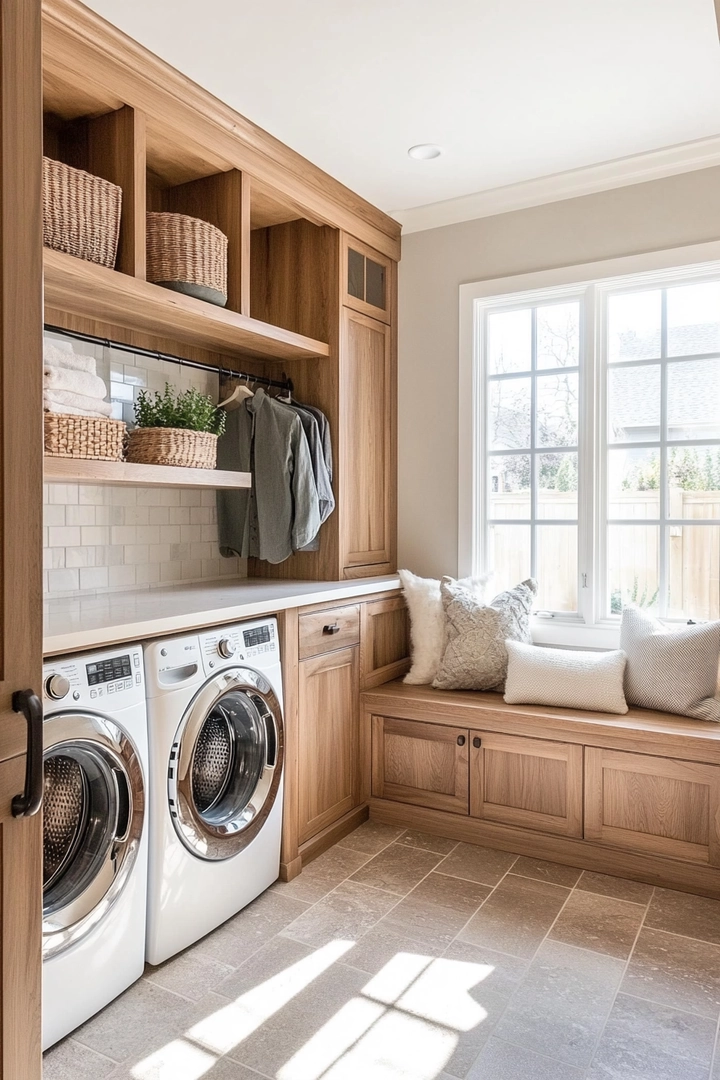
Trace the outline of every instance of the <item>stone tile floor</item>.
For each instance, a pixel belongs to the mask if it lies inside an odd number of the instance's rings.
[[[454,1080],[720,1080],[720,1049],[716,1049],[720,1002],[720,902],[368,822],[312,863],[293,883],[279,883],[221,928],[160,968],[147,968],[144,977],[111,1005],[46,1054],[43,1080]]]

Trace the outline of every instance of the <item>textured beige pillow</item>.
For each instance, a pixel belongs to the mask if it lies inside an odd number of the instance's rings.
[[[505,687],[504,701],[512,704],[527,703],[624,714],[629,711],[622,688],[627,655],[621,651],[593,652],[545,648],[509,640],[506,643],[509,663]]]
[[[497,595],[489,605],[484,605],[466,588],[449,578],[442,578],[441,595],[446,618],[446,649],[433,686],[440,689],[502,690],[507,672],[508,656],[505,641],[509,639],[531,643],[529,619],[538,583],[533,579],[529,579],[511,589]]]
[[[420,577],[402,568],[399,573],[410,618],[412,657],[411,668],[403,681],[410,684],[431,684],[436,675],[445,649],[445,622],[440,587],[440,580]],[[461,579],[459,583],[469,589],[479,600],[483,600],[487,576]]]

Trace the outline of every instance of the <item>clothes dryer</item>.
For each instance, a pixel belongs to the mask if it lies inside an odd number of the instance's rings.
[[[46,662],[43,675],[44,733],[43,883],[43,1049],[47,1048],[105,1006],[142,975],[144,968],[147,870],[146,779],[148,763],[146,706],[141,646],[132,645]]]
[[[279,872],[282,811],[283,728],[281,667],[276,619],[266,618],[202,633],[157,641],[145,646],[151,779],[147,959],[156,965],[202,937],[243,908],[276,880]]]

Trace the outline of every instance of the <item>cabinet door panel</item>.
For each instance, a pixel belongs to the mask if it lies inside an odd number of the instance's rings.
[[[307,840],[356,806],[359,798],[359,668],[358,647],[352,647],[302,661],[299,665],[299,741],[298,754],[300,842]]]
[[[470,806],[471,815],[485,820],[562,835],[582,836],[582,746],[524,737],[471,731]]]
[[[361,675],[362,689],[367,689],[398,677],[408,669],[409,637],[408,614],[404,599],[400,596],[362,604]]]
[[[586,751],[585,838],[618,847],[720,866],[720,767],[624,752],[588,747]]]
[[[378,717],[372,717],[372,793],[375,797],[410,803],[430,808],[468,814],[468,732],[440,725]]]
[[[343,449],[345,481],[342,498],[344,567],[348,568],[387,563],[391,560],[391,473],[393,457],[393,438],[390,333],[387,326],[345,308],[343,315],[343,357],[344,401]]]
[[[391,318],[391,298],[390,294],[392,263],[390,259],[363,243],[343,233],[342,238],[342,304],[382,322],[389,322]]]

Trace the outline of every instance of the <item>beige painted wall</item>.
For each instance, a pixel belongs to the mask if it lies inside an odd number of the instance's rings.
[[[720,166],[619,189],[404,236],[399,289],[399,555],[400,565],[429,576],[457,573],[458,289],[459,284],[720,239]]]

